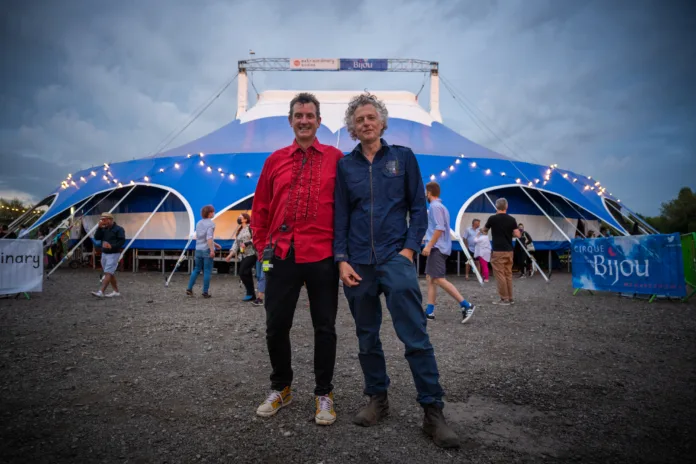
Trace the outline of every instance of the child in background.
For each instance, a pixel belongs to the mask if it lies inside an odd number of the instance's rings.
[[[484,228],[480,228],[474,240],[475,244],[475,249],[474,256],[479,260],[482,276],[485,283],[489,283],[489,269],[488,264],[491,258],[491,244],[488,235],[488,230]]]

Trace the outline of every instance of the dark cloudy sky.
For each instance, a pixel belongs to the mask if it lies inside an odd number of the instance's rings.
[[[253,49],[259,57],[346,57],[415,58],[440,61],[442,76],[494,122],[490,126],[521,158],[574,170],[597,178],[625,203],[646,214],[657,214],[661,202],[673,198],[682,186],[696,187],[696,18],[694,1],[544,0],[363,0],[338,1],[318,0],[187,1],[5,0],[0,15],[0,83],[0,196],[27,195],[37,198],[49,193],[69,172],[95,164],[149,155],[172,130],[182,127],[195,109],[236,72],[236,62]],[[253,78],[257,89],[400,89],[418,92],[423,75],[395,73],[257,73]],[[493,135],[480,129],[442,86],[442,113],[446,124],[475,141],[510,156],[508,149]],[[209,132],[235,118],[236,86],[232,86],[173,146]],[[427,105],[428,86],[421,101]]]

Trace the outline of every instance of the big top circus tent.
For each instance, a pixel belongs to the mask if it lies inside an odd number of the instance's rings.
[[[85,232],[94,228],[102,211],[112,211],[118,223],[125,228],[129,248],[140,250],[180,250],[193,247],[190,240],[202,207],[211,203],[216,209],[216,241],[229,247],[239,211],[250,211],[258,177],[267,156],[275,150],[291,143],[293,134],[288,122],[289,102],[299,90],[270,90],[259,93],[255,105],[247,109],[247,71],[270,66],[261,59],[239,61],[237,118],[201,138],[149,157],[128,161],[100,164],[69,175],[42,203],[50,206],[31,229],[51,221],[52,225],[71,217],[80,217]],[[564,250],[578,231],[586,235],[590,230],[598,231],[601,223],[621,234],[627,234],[620,217],[635,217],[594,178],[552,165],[539,165],[502,155],[475,143],[444,125],[439,110],[439,72],[437,63],[414,60],[352,60],[356,62],[382,62],[385,69],[421,65],[430,72],[430,110],[422,108],[415,93],[404,91],[370,91],[387,104],[390,125],[384,137],[389,143],[410,147],[417,156],[424,182],[437,179],[442,188],[442,198],[452,215],[452,236],[456,250],[462,250],[461,235],[475,217],[483,219],[494,212],[493,202],[499,197],[508,198],[509,210],[534,238],[536,250]],[[343,124],[343,116],[350,98],[363,91],[315,91],[321,105],[322,124],[317,133],[318,139],[347,153],[355,147]],[[343,60],[336,60],[338,69],[343,69]],[[287,60],[289,68],[300,61]]]

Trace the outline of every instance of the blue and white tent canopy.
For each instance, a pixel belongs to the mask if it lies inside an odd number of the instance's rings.
[[[99,203],[83,220],[85,231],[94,225],[100,213],[109,210],[134,186],[136,190],[113,211],[117,222],[124,226],[128,238],[132,238],[159,202],[166,190],[172,193],[135,241],[132,247],[143,249],[182,249],[193,231],[202,207],[211,203],[216,208],[216,238],[223,243],[232,236],[238,212],[250,209],[258,177],[266,158],[271,152],[292,142],[293,136],[287,117],[289,103],[296,91],[269,91],[261,94],[256,105],[238,119],[203,137],[153,157],[96,166],[73,174],[51,193],[54,201],[34,227],[56,218],[75,207],[84,212]],[[540,210],[540,206],[566,235],[573,239],[579,219],[585,222],[584,228],[598,230],[600,220],[625,233],[607,206],[608,196],[595,180],[566,170],[516,161],[476,144],[436,121],[418,104],[416,95],[409,92],[375,92],[387,105],[390,117],[384,138],[390,143],[411,147],[417,155],[424,181],[437,180],[442,187],[442,199],[452,215],[452,234],[455,239],[468,227],[475,216],[484,219],[494,212],[484,193],[493,199],[503,195],[510,201],[509,213],[522,222],[535,240],[537,249],[560,249],[568,246],[567,240]],[[350,139],[342,120],[349,99],[360,92],[315,92],[321,103],[322,124],[317,135],[321,143],[334,145],[346,153],[353,149],[356,142]],[[523,186],[539,205],[537,207],[522,190]]]

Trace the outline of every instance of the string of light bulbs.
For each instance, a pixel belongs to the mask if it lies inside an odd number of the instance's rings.
[[[562,178],[573,184],[580,182],[582,186],[583,180],[580,178],[571,176],[570,172],[562,172],[558,168],[558,164],[551,164],[540,178],[527,179],[526,186],[534,189],[540,183],[544,186],[551,182],[551,177],[554,171],[560,172]],[[601,186],[601,182],[596,179],[594,183],[590,182],[583,185],[582,192],[592,192],[600,196],[606,195],[606,187]],[[494,173],[492,169],[488,168],[484,169],[477,162],[473,160],[467,164],[472,170],[480,169],[484,175],[498,175],[501,177],[508,177],[508,174],[504,171]],[[467,156],[461,153],[458,158],[446,169],[439,174],[440,178],[445,178],[449,172],[453,173],[457,170],[457,166],[460,165]],[[431,181],[437,180],[438,175],[432,173],[429,177]],[[521,185],[525,182],[518,176],[514,182]],[[591,181],[593,176],[586,176],[587,181]],[[607,195],[614,198],[612,192]],[[621,203],[621,199],[616,199],[617,203]]]
[[[66,179],[61,182],[61,188],[65,190],[71,187],[80,188],[79,186],[87,184],[89,181],[98,177],[98,170],[103,170],[104,174],[100,178],[109,184],[113,184],[122,187],[129,184],[132,185],[138,182],[143,182],[148,183],[161,174],[168,171],[181,169],[184,162],[198,159],[198,165],[205,168],[205,172],[218,174],[222,177],[234,182],[240,176],[221,167],[215,167],[208,163],[204,160],[205,154],[201,152],[200,153],[183,155],[175,158],[182,158],[176,161],[169,167],[165,167],[155,168],[146,174],[138,178],[130,179],[124,183],[115,176],[109,164],[105,162],[101,168],[92,168],[87,176],[82,176],[76,181],[72,174],[68,174]],[[253,173],[247,172],[241,175],[242,177],[253,178]]]

